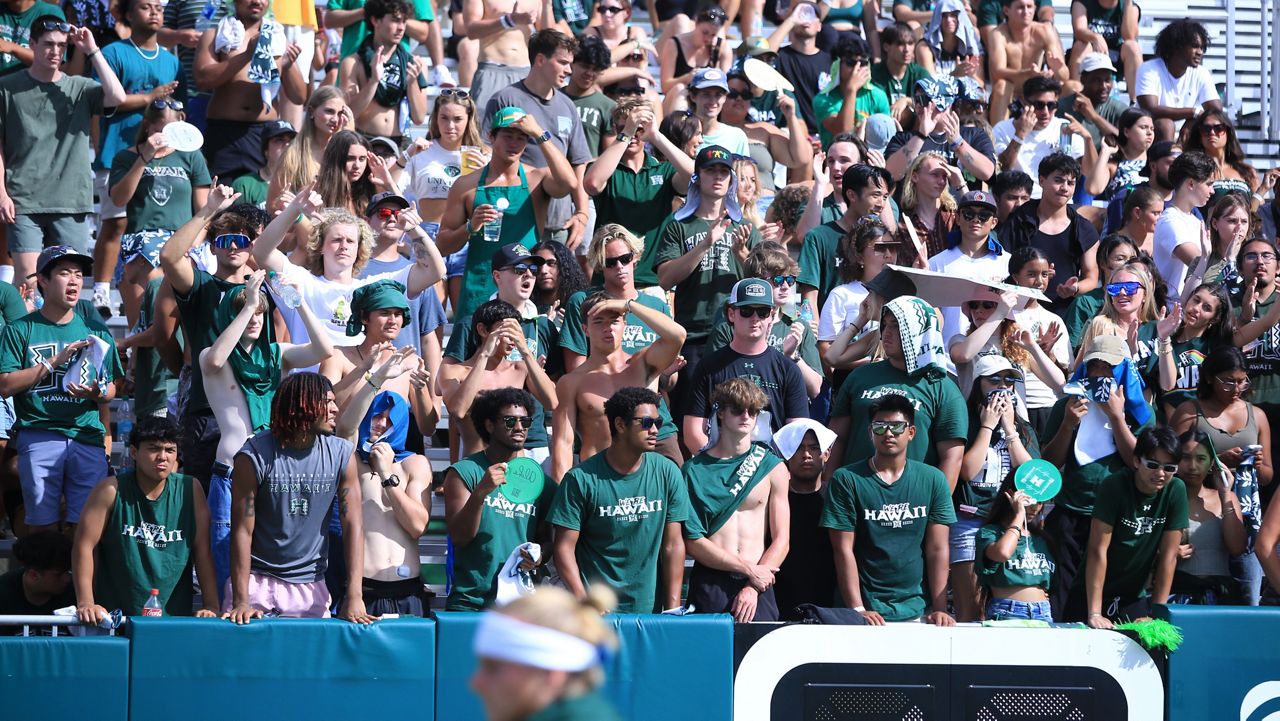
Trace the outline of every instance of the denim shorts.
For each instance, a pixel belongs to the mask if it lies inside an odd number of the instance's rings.
[[[957,520],[950,528],[950,563],[954,564],[974,561],[976,536],[978,530],[983,524],[982,520],[974,517],[958,516]]]
[[[1053,622],[1050,603],[1047,601],[1027,602],[1010,599],[992,599],[988,605],[986,615],[987,620],[1033,620],[1049,622]]]

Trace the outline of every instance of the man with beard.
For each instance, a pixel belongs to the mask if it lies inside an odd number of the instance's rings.
[[[785,462],[790,476],[788,499],[790,518],[789,552],[776,575],[775,596],[780,613],[785,620],[797,605],[806,604],[829,606],[836,597],[837,588],[833,553],[829,533],[820,523],[829,489],[823,478],[823,472],[836,438],[834,433],[818,422],[810,419],[800,419],[787,424],[774,435],[774,443]]]

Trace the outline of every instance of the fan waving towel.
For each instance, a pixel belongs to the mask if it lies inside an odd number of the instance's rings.
[[[275,59],[285,52],[285,39],[282,25],[273,20],[265,17],[260,21],[259,38],[247,69],[247,77],[249,81],[260,86],[264,105],[272,105],[281,88],[281,74]],[[246,39],[244,24],[233,13],[219,21],[214,42],[215,53],[226,53],[242,48]]]

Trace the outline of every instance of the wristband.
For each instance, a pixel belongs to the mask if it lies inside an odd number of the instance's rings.
[[[1251,195],[1255,199],[1261,204],[1265,203],[1266,201],[1264,196],[1256,192]]]
[[[980,428],[987,430],[993,433],[996,429],[997,428],[993,427],[980,426]]]
[[[509,14],[505,14],[499,17],[499,21],[503,28],[510,29],[514,28],[514,23],[511,19]]]
[[[88,59],[99,53],[100,51],[99,49],[95,49],[91,52],[86,52],[85,54],[85,58]]]
[[[380,390],[381,386],[375,383],[371,374],[371,372],[366,372],[362,378],[372,387],[376,390]]]
[[[42,359],[38,362],[40,366],[44,367],[51,377],[54,373],[54,369],[52,365],[47,359]]]
[[[913,131],[913,136],[922,140],[923,142],[928,140],[927,136],[917,131]]]
[[[1025,145],[1026,141],[1022,138],[1016,135],[1014,135],[1012,139],[1015,143],[1016,142],[1021,145]]]
[[[851,609],[856,612],[861,613],[865,613],[865,609],[866,610],[864,606],[858,606]]]

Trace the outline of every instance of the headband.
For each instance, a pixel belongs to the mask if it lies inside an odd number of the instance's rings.
[[[527,623],[498,612],[488,612],[481,618],[474,642],[474,650],[478,656],[516,663],[546,670],[576,672],[587,670],[599,664],[603,657],[596,646],[578,637],[539,625]]]

